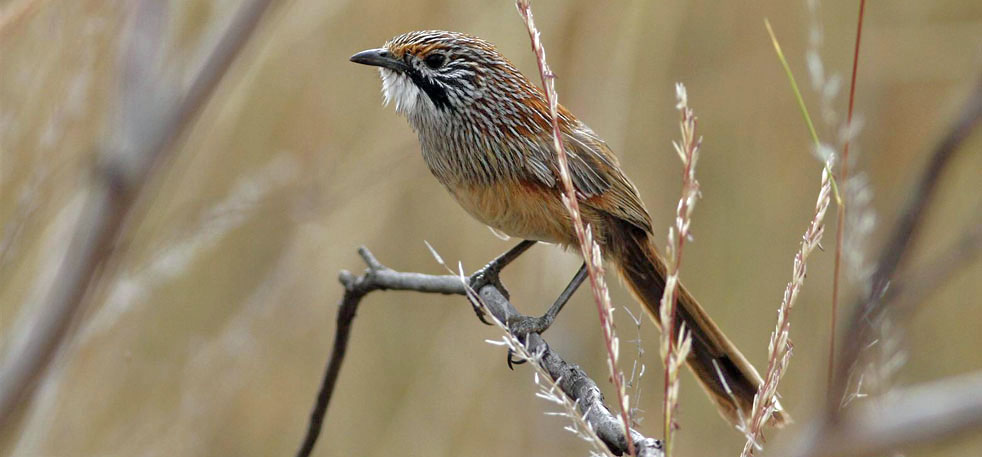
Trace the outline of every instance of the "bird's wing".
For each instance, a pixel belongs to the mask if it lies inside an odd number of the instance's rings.
[[[616,158],[604,141],[585,125],[580,124],[563,132],[563,144],[572,181],[578,195],[578,199],[582,204],[607,213],[624,220],[646,231],[651,232],[650,217],[641,200],[637,189],[621,170]],[[538,149],[538,154],[533,154],[527,165],[532,173],[541,182],[550,187],[558,186],[560,182],[551,137]]]

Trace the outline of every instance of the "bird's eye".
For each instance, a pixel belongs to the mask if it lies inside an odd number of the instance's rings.
[[[441,54],[435,53],[429,55],[424,58],[424,62],[429,68],[433,69],[437,69],[443,66],[447,58]]]

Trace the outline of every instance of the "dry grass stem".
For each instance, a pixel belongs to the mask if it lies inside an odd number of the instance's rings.
[[[750,418],[744,430],[747,439],[740,457],[747,457],[762,448],[763,436],[763,428],[775,411],[780,409],[777,387],[787,368],[792,352],[793,347],[790,337],[791,313],[806,276],[806,264],[809,256],[815,248],[819,246],[824,230],[823,221],[831,199],[831,177],[829,171],[833,164],[831,158],[822,171],[822,182],[813,218],[802,238],[801,246],[794,259],[792,278],[786,287],[778,313],[777,323],[769,341],[768,352],[768,364],[763,383],[755,396]]]
[[[843,254],[843,249],[847,211],[848,191],[846,196],[837,206],[835,250],[833,273],[833,288],[831,306],[829,348],[827,382],[828,387],[832,386],[835,363],[836,323],[840,286],[840,267]],[[866,0],[860,0],[851,76],[846,124],[843,129],[844,135],[839,181],[849,188],[850,145],[855,127],[853,121],[856,81],[858,70],[860,48]],[[833,77],[827,83],[820,77],[813,77],[816,89],[821,91],[826,122],[835,123],[834,112],[829,101],[833,98],[838,88],[838,79]],[[820,26],[815,24],[818,17],[817,4],[814,0],[808,3],[813,20],[813,36],[820,36]],[[809,54],[809,63],[821,61],[816,51],[811,50]],[[812,39],[812,48],[818,47],[817,39]]]
[[[677,108],[680,114],[681,143],[673,141],[673,146],[683,164],[681,196],[677,206],[675,225],[669,228],[665,259],[668,273],[659,309],[662,328],[660,353],[664,368],[664,386],[663,409],[665,450],[667,456],[671,455],[673,441],[672,436],[675,428],[674,413],[678,406],[679,373],[686,360],[691,347],[691,337],[686,331],[684,324],[678,329],[677,339],[675,325],[679,277],[683,248],[686,240],[691,237],[690,231],[691,217],[695,204],[700,195],[699,184],[695,177],[695,168],[698,160],[701,141],[701,137],[695,136],[697,119],[687,103],[687,93],[684,84],[676,83]]]
[[[614,385],[623,424],[625,435],[630,437],[629,398],[625,391],[623,375],[617,367],[619,348],[619,341],[614,329],[612,308],[608,289],[604,276],[603,261],[599,245],[593,240],[592,230],[584,226],[580,213],[575,189],[570,176],[559,123],[558,96],[555,87],[555,76],[549,68],[539,33],[535,26],[529,0],[517,0],[516,5],[527,27],[533,50],[537,57],[538,66],[544,89],[550,108],[553,136],[563,193],[562,200],[572,219],[581,253],[586,264],[593,294],[597,307],[606,347],[609,373]],[[634,446],[629,438],[628,443],[628,453],[634,456]]]

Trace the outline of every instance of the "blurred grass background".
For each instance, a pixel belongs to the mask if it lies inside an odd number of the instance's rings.
[[[462,212],[424,168],[413,132],[391,108],[382,108],[376,71],[349,63],[347,57],[405,31],[433,28],[468,32],[490,40],[529,75],[536,71],[527,36],[511,2],[416,1],[374,2],[294,0],[276,8],[230,73],[164,174],[103,283],[97,289],[18,428],[0,434],[0,454],[21,456],[292,455],[301,440],[333,337],[339,269],[363,269],[354,247],[367,244],[385,265],[401,270],[442,273],[423,243],[427,239],[447,261],[473,270],[509,246]],[[812,17],[803,2],[542,1],[533,4],[562,102],[608,141],[639,188],[657,225],[665,234],[679,194],[679,164],[669,143],[678,136],[673,82],[685,82],[705,139],[699,169],[703,195],[694,215],[695,242],[686,247],[682,278],[758,368],[764,364],[768,337],[798,242],[813,209],[821,168],[762,23],[768,16],[803,87],[808,85],[804,56]],[[117,61],[130,2],[83,0],[0,0],[5,13],[31,3],[32,10],[5,25],[0,38],[0,353],[11,358],[14,339],[32,316],[68,238],[93,159],[116,125]],[[541,414],[552,407],[535,397],[529,368],[506,369],[504,351],[483,342],[498,330],[480,325],[462,298],[375,292],[362,305],[344,369],[315,455],[587,455],[587,445],[561,429],[565,420]],[[973,0],[872,2],[867,9],[856,109],[864,123],[853,149],[874,190],[878,225],[868,249],[873,253],[918,171],[982,69],[982,4]],[[898,385],[982,369],[981,265],[975,263],[929,299],[905,336],[906,356]],[[784,404],[801,425],[821,406],[826,376],[832,250],[815,255],[792,323],[795,354],[781,389]],[[941,253],[978,212],[982,137],[975,135],[947,174],[911,262]],[[172,1],[163,77],[185,85],[239,1]],[[721,420],[688,373],[683,376],[677,456],[737,455],[743,438]],[[550,304],[580,263],[573,255],[540,245],[505,272],[515,302],[532,314]],[[608,388],[596,312],[587,293],[581,291],[548,336],[551,344]],[[822,57],[828,71],[849,77],[857,2],[825,2],[818,13],[825,30]],[[641,329],[648,373],[642,381],[643,432],[653,436],[660,430],[661,379],[654,327],[646,320]],[[908,456],[982,455],[982,436],[904,452]],[[773,455],[798,432],[769,433]],[[614,305],[639,307],[615,284]],[[634,339],[635,329],[620,312],[621,338]],[[819,124],[824,140],[836,138],[836,125]],[[805,89],[810,108],[817,114],[820,96]],[[632,360],[634,347],[622,345],[622,360]],[[844,117],[845,96],[834,103]],[[835,246],[830,229],[823,245]]]

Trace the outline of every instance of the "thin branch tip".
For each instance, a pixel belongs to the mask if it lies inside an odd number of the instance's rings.
[[[357,249],[359,255],[364,261],[371,271],[379,271],[387,268],[379,262],[371,251],[365,246],[359,246],[358,251]]]
[[[356,279],[356,278],[350,271],[342,269],[338,274],[338,280],[346,289],[350,289],[353,285]]]

